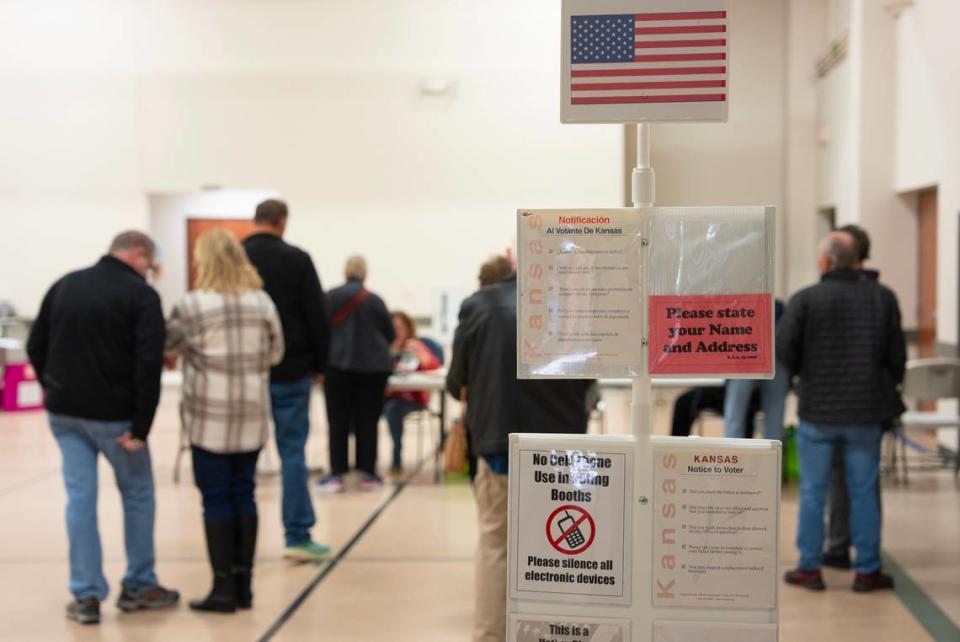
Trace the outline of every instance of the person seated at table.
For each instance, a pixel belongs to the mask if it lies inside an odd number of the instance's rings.
[[[689,436],[692,426],[702,412],[709,410],[723,416],[727,385],[723,386],[706,386],[694,387],[680,395],[674,403],[671,436]],[[759,408],[759,396],[758,391],[754,391],[751,397],[744,426],[739,429],[739,434],[752,436],[755,416]]]
[[[403,311],[393,311],[392,316],[396,337],[390,347],[394,365],[394,372],[398,374],[407,374],[411,372],[434,370],[441,366],[440,358],[416,334],[416,327],[411,317]],[[384,409],[384,415],[387,420],[393,442],[392,460],[390,472],[395,475],[402,472],[402,440],[405,417],[413,412],[426,409],[429,400],[427,390],[393,391],[387,393]]]

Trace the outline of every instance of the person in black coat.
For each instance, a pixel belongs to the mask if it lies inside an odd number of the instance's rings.
[[[27,352],[45,392],[49,423],[62,454],[62,471],[67,491],[67,528],[70,544],[70,589],[75,599],[67,608],[67,618],[86,624],[100,622],[100,603],[108,593],[108,585],[102,571],[102,555],[97,523],[98,455],[103,454],[114,470],[123,503],[128,566],[117,605],[124,612],[175,606],[180,594],[159,586],[155,571],[154,531],[155,519],[155,488],[147,440],[159,401],[165,330],[159,295],[144,278],[155,268],[156,245],[145,233],[130,231],[119,234],[112,242],[108,254],[92,267],[66,275],[55,283],[46,294],[28,340]]]
[[[478,456],[478,471],[474,482],[480,533],[477,559],[474,640],[502,639],[505,630],[506,590],[508,434],[513,433],[552,433],[585,434],[588,416],[586,396],[592,380],[517,380],[517,280],[514,274],[503,281],[482,287],[462,304],[454,340],[453,353],[446,381],[447,391],[459,400],[466,391],[466,424],[469,429],[472,452]]]
[[[375,490],[384,484],[376,469],[379,418],[384,408],[386,385],[394,367],[389,348],[396,334],[392,318],[383,300],[364,286],[368,266],[362,256],[351,256],[345,264],[346,284],[329,291],[332,334],[328,368],[324,386],[329,429],[331,473],[318,482],[319,489],[328,492],[341,492],[345,489],[343,477],[349,470],[348,444],[350,432],[355,433],[356,467],[361,473],[360,487],[364,490]]]
[[[790,302],[777,330],[776,344],[778,357],[791,373],[799,376],[799,425],[797,433],[801,484],[797,544],[801,554],[797,569],[787,572],[785,581],[819,591],[825,587],[820,572],[824,531],[823,517],[824,501],[831,474],[833,452],[837,446],[843,446],[846,483],[851,505],[850,528],[856,551],[854,591],[868,591],[893,587],[893,579],[881,572],[879,551],[880,515],[877,491],[882,424],[902,412],[889,392],[902,382],[905,370],[906,348],[898,302],[893,292],[876,282],[865,282],[855,268],[858,260],[854,239],[847,232],[835,232],[823,241],[818,262],[822,281],[797,293]]]
[[[329,546],[313,542],[310,532],[316,521],[308,487],[309,477],[305,451],[310,429],[309,409],[313,385],[322,381],[327,361],[330,327],[325,295],[310,254],[283,241],[288,219],[288,206],[282,201],[271,199],[257,205],[254,220],[257,230],[242,243],[248,257],[263,281],[263,287],[272,300],[280,317],[286,350],[282,361],[270,370],[270,393],[276,443],[281,462],[282,494],[282,517],[285,533],[284,558],[296,561],[314,561],[323,559],[330,554]]]

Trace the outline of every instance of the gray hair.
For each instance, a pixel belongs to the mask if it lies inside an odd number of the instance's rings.
[[[143,249],[145,254],[150,257],[156,257],[156,244],[148,235],[142,232],[134,230],[130,230],[119,233],[113,240],[109,248],[109,254],[137,249]]]
[[[367,264],[365,259],[359,255],[352,255],[347,259],[345,267],[345,275],[346,279],[351,280],[365,281],[367,274]]]
[[[856,242],[853,236],[847,232],[838,231],[830,234],[820,242],[819,251],[820,256],[825,258],[832,269],[852,269],[858,264],[858,250]]]

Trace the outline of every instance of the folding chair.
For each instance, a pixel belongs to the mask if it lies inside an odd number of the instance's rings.
[[[908,361],[903,388],[903,396],[918,401],[933,401],[943,399],[960,399],[960,358],[928,358]],[[896,474],[898,457],[897,448],[899,443],[901,454],[899,458],[903,472],[903,480],[907,482],[907,461],[906,457],[907,443],[906,435],[910,430],[948,428],[960,428],[960,416],[955,412],[923,411],[908,411],[901,417],[900,424],[892,432],[893,442],[891,456],[891,469]],[[958,448],[954,456],[954,471],[956,477],[960,471],[960,430],[958,430]]]

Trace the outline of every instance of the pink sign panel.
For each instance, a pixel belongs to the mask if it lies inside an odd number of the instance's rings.
[[[650,346],[649,373],[663,375],[769,375],[773,369],[772,299],[770,294],[734,294],[724,295],[649,296],[649,314]]]

